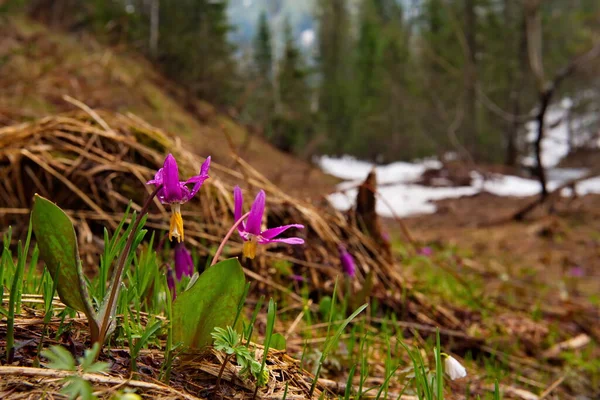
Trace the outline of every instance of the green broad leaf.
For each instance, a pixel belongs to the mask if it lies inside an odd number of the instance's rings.
[[[212,344],[213,339],[211,335],[215,327],[225,328],[232,325],[237,313],[238,304],[244,294],[246,282],[243,270],[237,258],[232,258],[218,263],[211,267],[201,274],[193,285],[187,290],[178,296],[173,304],[173,337],[174,343],[180,342],[186,347],[192,349],[201,349]]]
[[[47,266],[53,279],[57,281],[57,291],[61,301],[71,308],[84,312],[90,321],[94,319],[94,314],[91,307],[86,284],[82,270],[78,252],[77,240],[72,222],[66,214],[54,203],[36,194],[31,215],[34,233],[38,243],[40,256]]]
[[[270,347],[276,350],[283,351],[287,350],[286,349],[286,340],[284,336],[282,334],[278,333],[274,333],[271,338]]]

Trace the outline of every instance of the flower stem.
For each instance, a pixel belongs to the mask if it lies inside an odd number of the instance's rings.
[[[130,250],[134,240],[137,229],[143,217],[147,212],[152,201],[157,194],[162,189],[163,185],[161,184],[154,190],[146,200],[140,212],[137,217],[129,234],[125,247],[120,256],[111,284],[111,290],[106,304],[104,308],[104,313],[102,321],[99,328],[99,335],[97,341],[102,347],[110,322],[110,315],[112,314],[112,310],[117,299],[117,294],[120,286],[120,282],[125,265],[125,262],[128,257]]]
[[[242,215],[234,224],[227,233],[224,238],[216,252],[214,256],[210,266],[212,266],[216,264],[223,250],[225,245],[237,227],[242,223],[245,218],[249,216],[250,212],[245,213],[247,214]]]
[[[234,354],[227,354],[223,362],[217,378],[217,381],[215,385],[215,392],[219,391],[221,379],[224,372],[224,370],[228,362],[233,355]]]

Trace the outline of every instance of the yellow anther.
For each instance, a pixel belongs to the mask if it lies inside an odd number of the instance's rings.
[[[170,220],[169,239],[172,240],[174,236],[178,242],[184,241],[184,235],[183,220],[180,212],[179,211],[179,207],[172,207],[172,215]]]
[[[243,244],[243,255],[248,258],[252,259],[256,257],[257,242],[254,240],[248,240],[250,241],[245,241]]]

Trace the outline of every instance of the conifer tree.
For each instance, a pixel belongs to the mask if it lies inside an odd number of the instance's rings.
[[[273,62],[273,51],[272,46],[271,33],[266,12],[264,10],[260,15],[258,23],[257,34],[254,40],[254,60],[259,77],[266,82],[271,82],[272,78]]]
[[[318,61],[320,76],[319,109],[322,117],[322,129],[326,131],[330,139],[330,152],[339,153],[346,151],[354,128],[354,115],[355,111],[353,91],[350,17],[346,0],[321,0],[319,4],[318,16],[319,22],[318,36],[319,42],[319,52]]]
[[[195,0],[177,0],[175,5],[170,2],[164,1],[160,3],[160,18],[159,60],[169,75],[175,77],[189,89],[192,94],[220,105],[226,104],[232,101],[236,70],[232,55],[234,48],[229,42],[228,35],[231,30],[227,16],[227,1]]]
[[[281,102],[281,108],[277,116],[275,132],[275,143],[282,149],[288,151],[296,151],[309,140],[311,112],[310,110],[311,92],[307,82],[308,73],[303,61],[302,55],[295,42],[291,25],[286,18],[284,30],[284,38],[285,44],[283,56],[279,66],[278,82],[279,98]]]
[[[254,39],[253,52],[253,68],[248,77],[248,84],[250,87],[250,98],[246,107],[246,111],[251,119],[250,123],[254,125],[268,137],[272,136],[272,127],[275,109],[275,87],[273,67],[273,53],[271,29],[268,20],[267,14],[264,10],[260,16],[258,22],[257,33]]]

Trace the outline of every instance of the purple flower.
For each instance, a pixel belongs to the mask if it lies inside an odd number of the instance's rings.
[[[172,213],[170,222],[169,237],[171,241],[174,236],[180,243],[184,238],[183,222],[180,210],[180,206],[188,201],[198,192],[205,180],[209,178],[208,172],[211,160],[210,155],[203,163],[199,174],[190,178],[186,181],[179,181],[178,165],[172,154],[168,154],[164,162],[163,168],[159,169],[152,180],[148,181],[147,184],[154,184],[155,186],[164,185],[157,195],[162,204],[170,204]],[[189,184],[193,184],[192,190],[188,189]]]
[[[173,271],[169,266],[167,269],[167,275],[166,277],[167,281],[167,285],[170,291],[172,296],[172,300],[175,300],[176,296],[175,280],[173,274],[174,276]]]
[[[186,248],[183,243],[176,243],[174,250],[175,272],[178,281],[182,279],[183,275],[190,276],[194,273],[194,266],[191,254]]]
[[[430,257],[433,253],[433,249],[430,247],[426,246],[426,247],[421,248],[418,253],[418,254],[423,256]]]
[[[341,243],[338,247],[341,265],[344,272],[348,277],[353,278],[355,275],[356,269],[354,260],[352,256]]]
[[[572,266],[569,271],[569,275],[573,277],[583,277],[585,274],[583,267],[579,266]]]
[[[261,228],[265,205],[265,193],[262,189],[256,197],[251,207],[251,210],[247,219],[238,226],[238,231],[244,242],[243,251],[244,256],[253,259],[256,254],[257,244],[265,244],[278,242],[295,245],[304,243],[303,239],[295,237],[289,238],[275,238],[289,228],[298,228],[303,230],[304,226],[300,224],[291,224],[269,229],[262,231]],[[242,216],[243,200],[242,191],[237,185],[234,189],[234,217],[237,222]]]
[[[301,275],[296,274],[292,274],[291,277],[291,279],[297,282],[304,282],[306,279]]]
[[[384,242],[386,243],[390,243],[391,239],[389,232],[385,231],[384,230],[381,234],[381,236]]]

